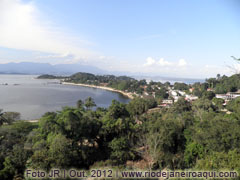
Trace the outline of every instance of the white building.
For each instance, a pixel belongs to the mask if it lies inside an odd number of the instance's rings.
[[[181,96],[185,96],[187,94],[184,92],[179,90],[178,92]]]
[[[240,96],[240,93],[230,92],[229,92],[226,94],[230,96],[230,99],[234,99]]]
[[[188,101],[193,101],[198,99],[198,97],[193,95],[186,95],[185,99]]]
[[[240,97],[240,93],[229,92],[226,94],[216,94],[216,98],[220,98],[226,100],[230,100],[234,99],[238,97]]]
[[[161,101],[163,102],[161,103],[166,104],[173,104],[173,100],[169,99],[165,99]]]
[[[230,96],[226,94],[216,94],[216,98],[224,99],[225,100],[229,100],[230,98]]]

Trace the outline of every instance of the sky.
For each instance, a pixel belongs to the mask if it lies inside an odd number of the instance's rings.
[[[145,0],[0,0],[0,63],[19,62],[32,62],[56,64],[81,64],[95,66],[104,70],[115,72],[135,73],[139,75],[153,75],[175,77],[201,78],[214,77],[219,73],[229,75],[235,72],[228,66],[240,71],[240,65],[235,62],[231,56],[240,57],[240,0],[234,0]]]

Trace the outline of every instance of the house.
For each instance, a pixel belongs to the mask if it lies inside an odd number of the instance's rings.
[[[165,99],[161,101],[163,102],[161,103],[166,104],[173,104],[173,100],[169,99]]]
[[[228,100],[232,100],[238,97],[240,97],[240,93],[236,92],[229,92],[226,94],[216,94],[216,98],[220,98],[226,100],[224,101]]]
[[[178,96],[172,96],[174,100],[174,102],[177,102],[180,97]]]
[[[145,92],[144,91],[144,95],[149,96],[149,93]]]
[[[198,97],[193,95],[186,95],[185,100],[189,101],[193,101],[198,99]]]
[[[191,88],[188,90],[192,93],[194,89],[195,88]]]
[[[173,91],[169,91],[169,93],[173,96],[177,96],[178,95],[177,92],[172,90]]]
[[[177,92],[182,96],[184,96],[186,93],[182,91],[178,90]]]
[[[230,99],[234,99],[240,96],[240,93],[236,92],[229,92],[226,94],[230,96]]]
[[[216,94],[216,98],[224,99],[225,100],[229,100],[230,98],[230,96],[226,94]]]

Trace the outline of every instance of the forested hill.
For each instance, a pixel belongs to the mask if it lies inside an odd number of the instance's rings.
[[[216,93],[220,93],[235,92],[239,89],[240,89],[240,74],[236,74],[229,77],[225,76],[226,75],[221,76],[218,74],[216,78],[210,78],[205,81],[209,84],[209,87],[214,89]]]
[[[120,90],[131,92],[138,92],[140,95],[143,91],[143,86],[149,86],[147,83],[146,80],[137,80],[133,78],[126,76],[103,75],[96,75],[89,73],[79,72],[67,77],[50,75],[47,74],[39,76],[38,78],[43,79],[65,79],[66,82],[80,83],[101,86],[106,86],[114,88]],[[235,92],[240,89],[240,74],[236,74],[229,77],[225,75],[221,76],[219,73],[217,76],[218,77],[206,79],[206,81],[202,83],[197,82],[193,84],[188,84],[177,82],[173,84],[174,89],[183,90],[187,91],[189,88],[193,88],[194,90],[193,94],[199,97],[209,88],[213,90],[217,94],[221,94],[229,92]],[[163,83],[150,81],[150,86],[156,85],[160,88],[166,88],[171,86],[169,82]],[[147,87],[149,93],[151,91],[151,87]]]
[[[202,97],[211,91],[213,97],[216,94],[224,94],[228,92],[237,92],[240,88],[240,74],[236,74],[229,77],[222,75],[218,74],[217,77],[213,78],[206,79],[206,81],[202,83],[198,82],[193,84],[187,84],[179,82],[175,82],[173,85],[168,82],[163,83],[159,82],[155,82],[151,81],[148,83],[144,80],[137,80],[133,78],[126,76],[102,75],[96,75],[89,73],[80,72],[67,77],[56,76],[50,75],[42,75],[37,78],[64,79],[65,82],[79,83],[84,84],[109,87],[119,90],[127,92],[132,93],[138,96],[147,95],[152,95],[159,98],[163,99],[168,98],[167,91],[169,91],[169,88],[173,90],[178,90],[183,91],[187,94],[191,94],[198,97]]]
[[[42,75],[41,75],[36,78],[39,79],[63,79],[67,77],[59,76],[52,75],[46,74]]]
[[[95,75],[90,73],[86,73],[80,72],[75,74],[74,74],[69,77],[72,81],[82,83],[88,82],[91,83],[107,83],[113,81],[133,81],[136,79],[126,76],[122,76],[106,75]]]
[[[119,90],[131,92],[137,92],[141,93],[143,90],[144,89],[140,86],[143,86],[147,84],[146,80],[141,80],[139,81],[133,78],[127,76],[123,76],[105,75],[96,75],[88,73],[79,72],[79,73],[74,74],[71,76],[65,79],[66,82],[69,82],[87,84],[101,86],[105,86],[113,88]]]

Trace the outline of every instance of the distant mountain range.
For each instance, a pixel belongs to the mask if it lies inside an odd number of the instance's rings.
[[[63,75],[70,75],[74,73],[81,72],[87,72],[97,74],[102,74],[106,73],[105,71],[93,66],[90,66],[78,64],[61,64],[53,65],[46,63],[40,63],[26,62],[22,62],[20,63],[14,63],[0,64],[0,74],[36,74],[36,75],[40,74],[44,74]]]
[[[149,81],[151,80],[164,82],[168,81],[172,83],[175,82],[184,82],[190,84],[196,82],[201,82],[205,81],[203,79],[181,78],[170,77],[158,76],[152,76],[142,73],[135,73],[119,71],[109,71],[98,68],[94,66],[85,65],[79,64],[60,64],[52,65],[48,63],[43,63],[25,62],[21,62],[19,63],[14,63],[0,64],[0,74],[28,74],[39,75],[43,74],[58,75],[71,75],[78,72],[85,72],[95,74],[104,75],[108,74],[109,75],[113,75],[120,76],[124,75],[138,79],[145,79]]]

